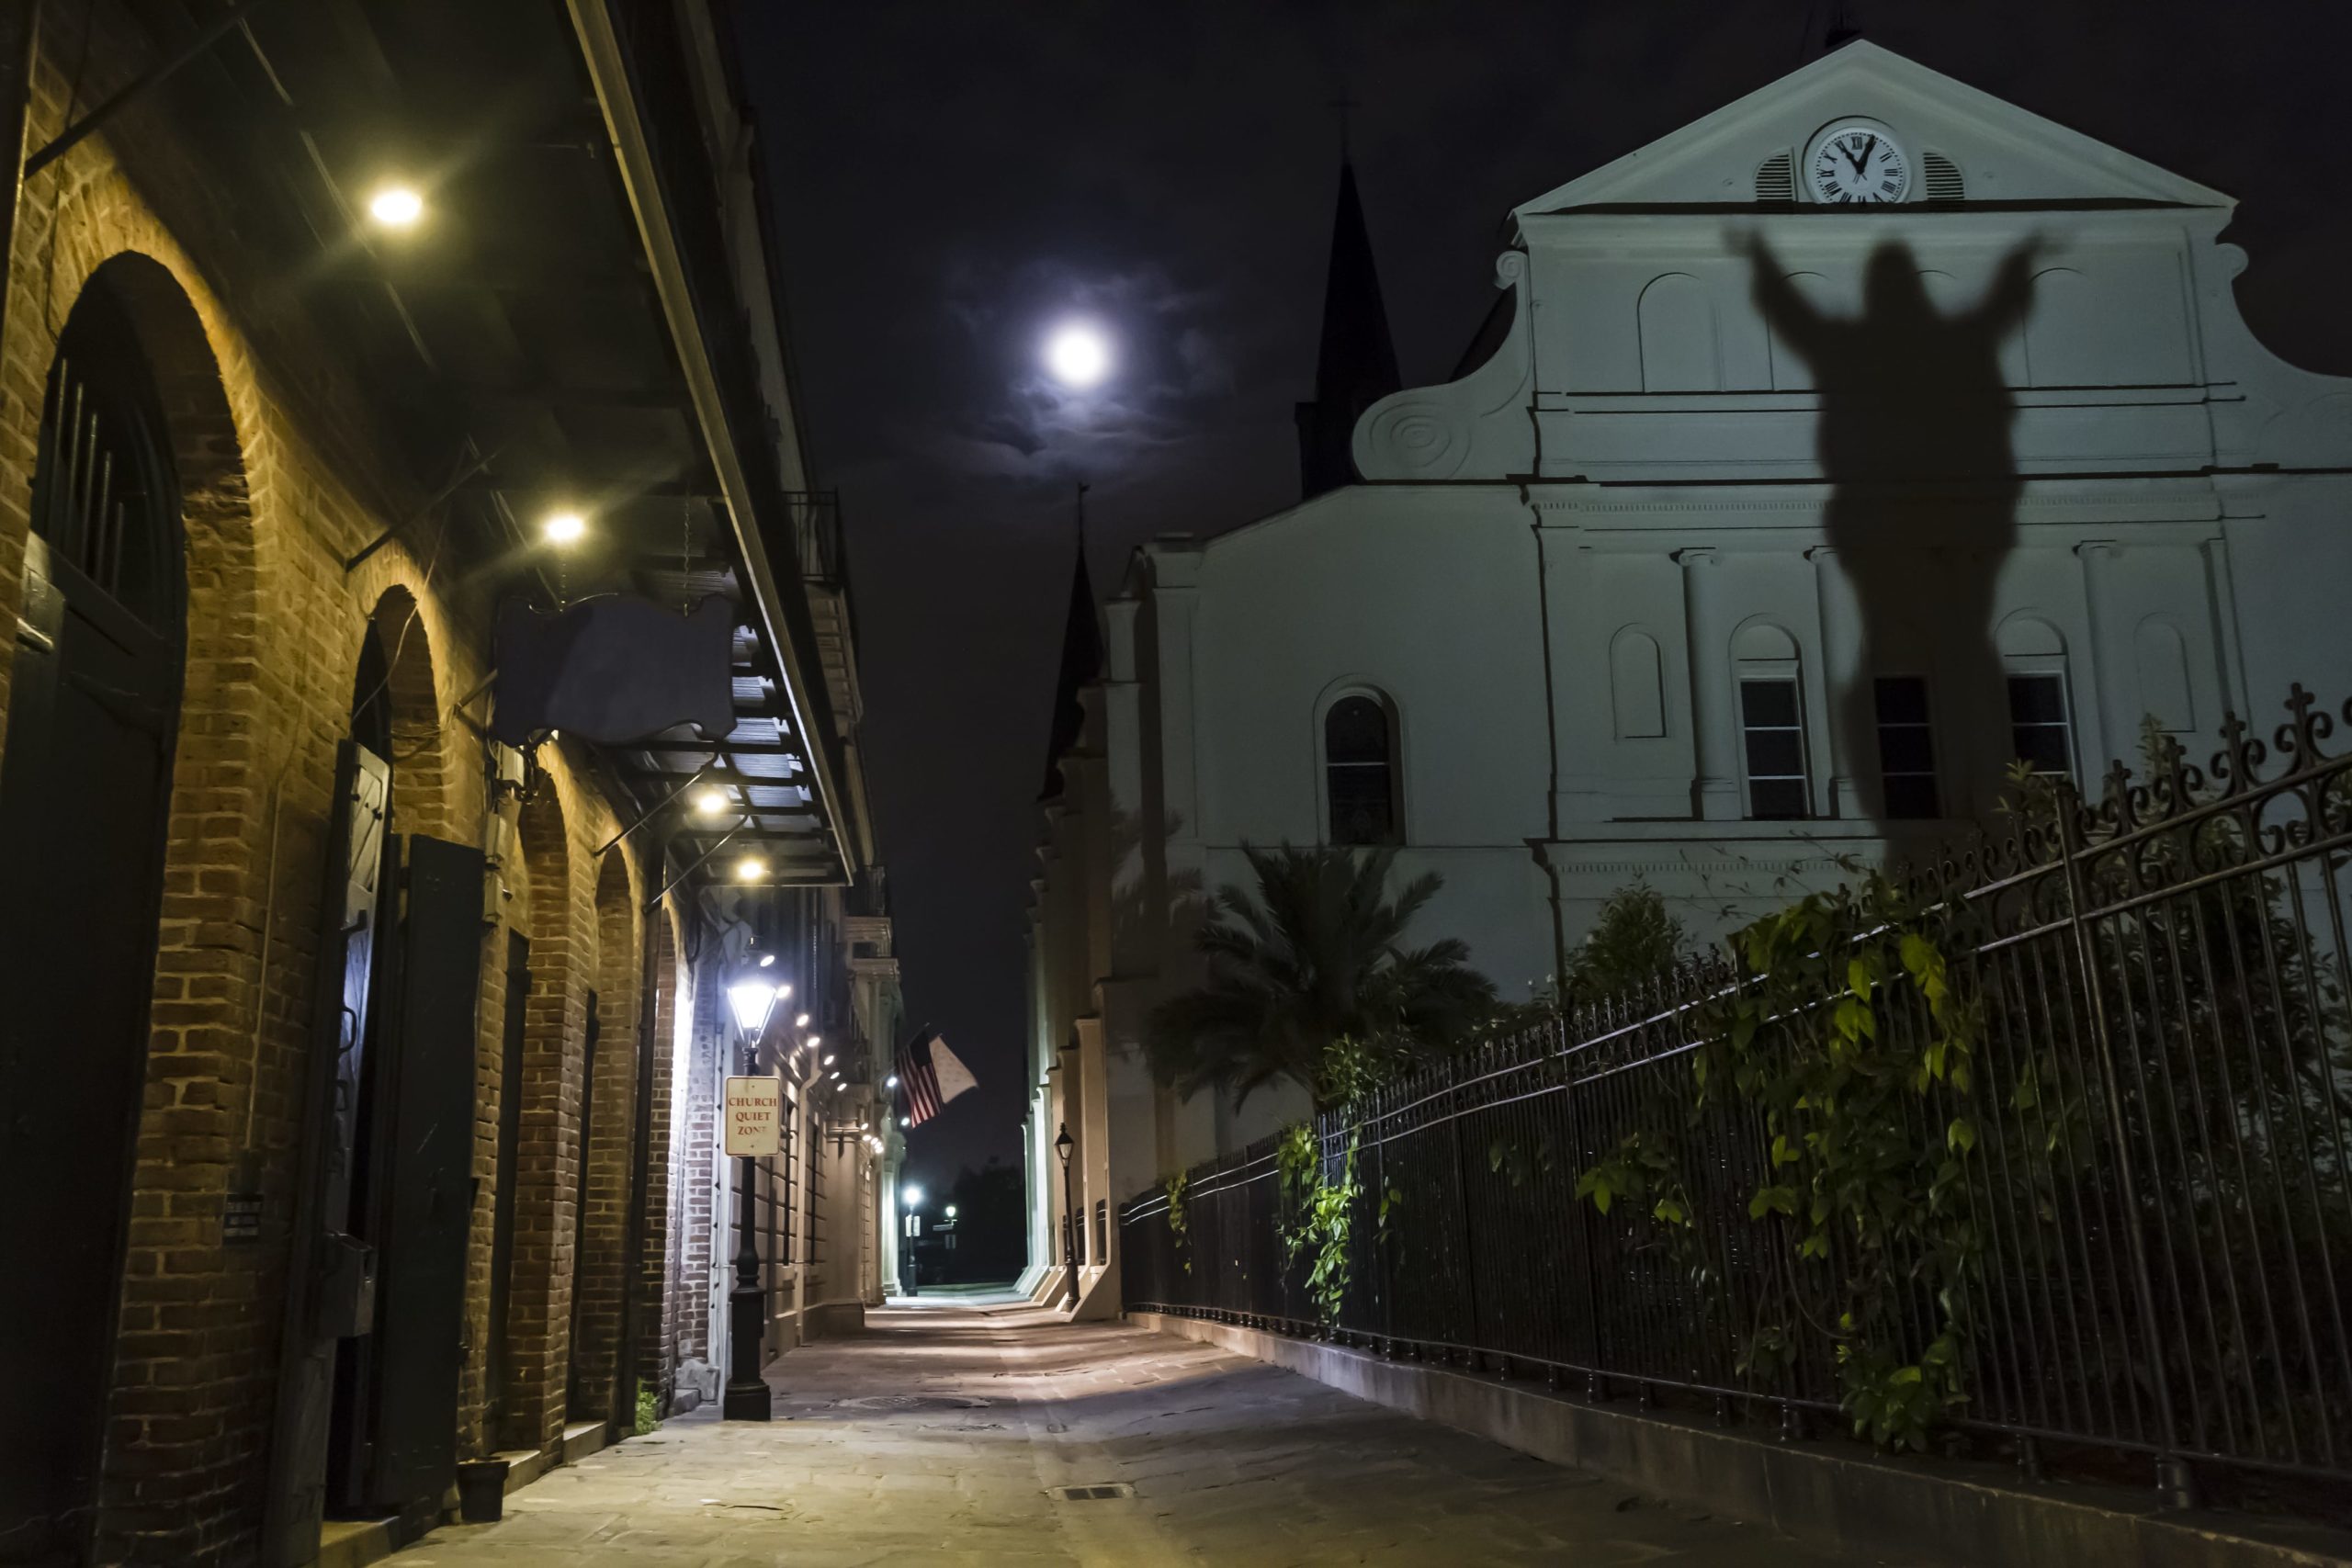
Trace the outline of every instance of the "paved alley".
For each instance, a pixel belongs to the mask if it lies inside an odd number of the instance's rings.
[[[896,1308],[869,1314],[867,1335],[797,1350],[770,1370],[779,1392],[773,1425],[726,1425],[701,1412],[561,1470],[510,1497],[502,1524],[443,1529],[390,1560],[400,1568],[625,1563],[700,1568],[947,1568],[951,1565],[1342,1564],[1795,1564],[1836,1562],[1763,1529],[1636,1496],[1626,1488],[1379,1407],[1231,1353],[1115,1324],[1072,1326],[1029,1308]],[[1065,1500],[1065,1487],[1115,1488],[1116,1495]]]

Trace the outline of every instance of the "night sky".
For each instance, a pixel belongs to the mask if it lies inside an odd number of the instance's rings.
[[[931,1185],[992,1154],[1017,1159],[1025,987],[1023,936],[1053,677],[1073,553],[1072,485],[1090,482],[1089,550],[1097,591],[1113,591],[1134,545],[1159,532],[1220,533],[1297,499],[1292,403],[1309,395],[1340,141],[1332,99],[1353,98],[1351,144],[1406,384],[1444,380],[1490,303],[1492,265],[1508,209],[1775,79],[1817,54],[1828,4],[1652,5],[1386,0],[1344,6],[968,3],[786,6],[754,0],[743,72],[763,121],[807,432],[821,482],[841,491],[860,625],[866,746],[910,1015],[940,1028],[982,1085],[912,1137],[910,1169]],[[1849,6],[1866,37],[1936,69],[2241,198],[2244,314],[2270,348],[2306,368],[2351,373],[2352,110],[2338,85],[2346,24],[2320,4]],[[1037,368],[1046,331],[1073,314],[1102,321],[1120,345],[1114,381],[1082,404],[1057,395]]]

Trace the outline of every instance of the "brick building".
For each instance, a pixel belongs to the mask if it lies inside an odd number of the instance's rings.
[[[774,288],[777,233],[731,63],[729,0],[0,0],[0,119],[23,151],[0,186],[0,1563],[305,1563],[358,1527],[397,1538],[445,1516],[462,1461],[503,1461],[514,1485],[684,1399],[679,1368],[724,1357],[698,1298],[738,1197],[711,1145],[717,1071],[741,1045],[725,990],[765,954],[800,998],[762,1046],[764,1071],[820,1029],[842,1061],[794,1089],[796,1141],[752,1192],[792,1193],[764,1247],[777,1351],[879,1293],[873,1207],[889,1153],[867,1089],[897,1029],[895,969],[856,741],[858,701],[839,516],[808,476]],[[502,744],[492,626],[504,605],[555,609],[614,592],[682,614],[714,597],[731,607],[732,728],[677,728],[613,745],[540,728]]]

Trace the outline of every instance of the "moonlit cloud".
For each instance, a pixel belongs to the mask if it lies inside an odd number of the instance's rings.
[[[1000,272],[963,262],[950,268],[943,313],[959,341],[948,344],[994,381],[974,389],[983,394],[958,409],[943,409],[944,427],[933,430],[923,444],[928,453],[969,479],[1063,480],[1079,476],[1111,484],[1140,459],[1180,444],[1213,412],[1204,404],[1232,389],[1232,373],[1211,319],[1219,300],[1214,289],[1182,284],[1158,268],[1098,271],[1060,260],[1034,260]],[[1092,385],[1076,386],[1054,374],[1045,352],[1050,335],[1078,322],[1091,326],[1112,345],[1107,375]]]

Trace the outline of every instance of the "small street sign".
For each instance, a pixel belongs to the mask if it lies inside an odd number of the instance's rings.
[[[782,1080],[775,1076],[728,1077],[725,1088],[726,1141],[725,1153],[730,1156],[768,1156],[779,1153],[782,1101]]]
[[[224,1200],[221,1233],[223,1243],[248,1244],[259,1241],[262,1228],[263,1199],[258,1193],[229,1193]]]

